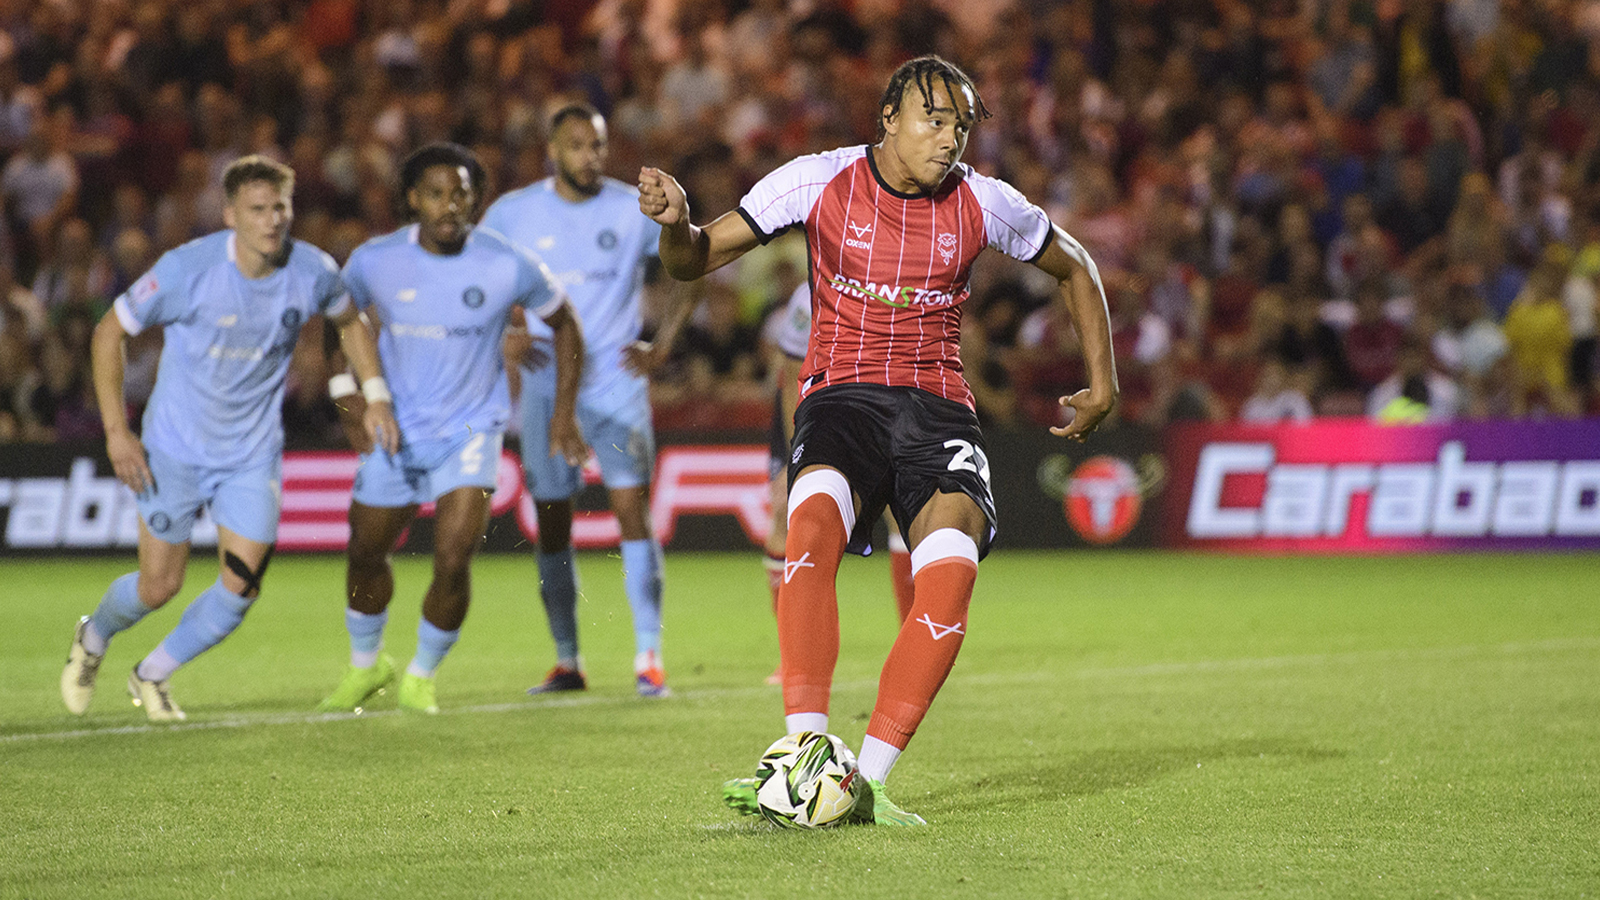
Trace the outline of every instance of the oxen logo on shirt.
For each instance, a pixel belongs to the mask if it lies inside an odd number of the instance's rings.
[[[471,286],[464,291],[462,297],[462,302],[469,308],[476,309],[482,306],[485,302],[485,293],[479,286]]]
[[[957,249],[957,235],[953,233],[940,233],[937,238],[937,248],[944,263],[949,265]]]
[[[873,225],[869,222],[864,226],[860,226],[853,222],[847,222],[848,229],[854,234],[853,238],[847,236],[845,242],[846,246],[858,249],[871,249],[873,242],[864,239],[873,231]]]

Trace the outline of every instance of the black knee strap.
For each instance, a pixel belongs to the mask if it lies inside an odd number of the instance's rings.
[[[275,544],[269,546],[258,569],[252,571],[248,565],[239,557],[229,550],[224,552],[224,565],[245,583],[245,589],[241,593],[242,597],[260,593],[263,579],[272,558],[275,548]]]

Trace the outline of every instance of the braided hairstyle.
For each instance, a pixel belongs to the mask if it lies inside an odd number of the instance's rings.
[[[435,142],[423,146],[412,152],[404,161],[401,168],[399,201],[400,211],[405,219],[413,218],[417,213],[410,206],[408,195],[429,168],[442,165],[454,168],[463,167],[468,171],[469,185],[474,195],[474,202],[481,205],[486,185],[486,170],[476,153],[464,146],[449,142]]]
[[[879,105],[880,114],[877,129],[877,140],[882,141],[886,135],[884,121],[887,117],[898,114],[908,85],[915,85],[922,97],[925,110],[931,111],[935,106],[935,83],[943,84],[954,96],[962,86],[970,90],[974,101],[973,112],[975,121],[980,121],[990,116],[972,79],[955,64],[937,55],[929,54],[908,61],[900,66],[890,78]]]

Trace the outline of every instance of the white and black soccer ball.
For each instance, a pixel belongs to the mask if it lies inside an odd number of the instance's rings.
[[[757,770],[757,802],[762,816],[780,827],[793,828],[816,828],[840,824],[849,815],[861,793],[861,778],[855,757],[843,741],[831,734],[805,731],[785,736],[770,746],[760,760]]]

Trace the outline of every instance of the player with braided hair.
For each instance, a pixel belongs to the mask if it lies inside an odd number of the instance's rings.
[[[883,784],[952,668],[963,637],[978,564],[997,532],[988,460],[959,355],[961,304],[968,297],[971,264],[986,247],[1030,263],[1054,277],[1081,340],[1090,386],[1059,400],[1072,416],[1052,433],[1081,441],[1112,411],[1118,395],[1105,297],[1097,269],[1083,247],[1015,189],[959,163],[972,127],[988,114],[971,79],[957,66],[934,55],[908,61],[892,76],[883,98],[875,143],[798,158],[758,181],[735,209],[703,227],[693,226],[683,190],[671,176],[650,167],[640,171],[640,209],[663,225],[659,255],[670,275],[686,281],[701,277],[792,226],[805,229],[814,321],[801,379],[789,468],[788,533],[778,612],[786,732],[826,731],[833,671],[840,645],[835,574],[845,551],[865,552],[879,511],[890,508],[912,553],[913,603],[882,671],[877,699],[859,759],[868,786],[852,817],[887,826],[926,824],[888,799]],[[723,787],[730,807],[755,812],[754,779],[735,779]]]

